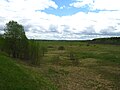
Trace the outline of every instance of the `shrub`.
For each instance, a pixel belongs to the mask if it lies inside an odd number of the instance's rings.
[[[59,64],[60,59],[59,56],[53,56],[52,59],[52,64]]]
[[[85,45],[88,46],[90,46],[90,44]]]
[[[52,46],[48,46],[48,48],[55,48]]]
[[[70,60],[71,60],[73,65],[78,66],[79,65],[79,61],[77,57],[74,52],[70,52],[69,54]]]
[[[64,46],[60,46],[59,45],[58,50],[65,50]]]
[[[47,53],[47,47],[41,46],[40,49],[42,53],[43,57],[45,54],[46,51]]]

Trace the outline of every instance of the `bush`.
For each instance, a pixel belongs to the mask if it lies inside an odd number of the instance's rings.
[[[88,46],[90,46],[90,44],[85,45]]]
[[[64,46],[60,46],[59,45],[58,50],[65,50]]]
[[[48,46],[48,48],[55,48],[52,46]]]
[[[47,52],[47,47],[41,46],[42,47],[39,46],[43,56],[45,55],[45,52]]]
[[[70,60],[71,60],[73,65],[78,66],[79,65],[79,61],[77,57],[74,52],[70,52],[69,54]]]
[[[59,56],[53,56],[52,60],[52,64],[59,64],[60,58]]]

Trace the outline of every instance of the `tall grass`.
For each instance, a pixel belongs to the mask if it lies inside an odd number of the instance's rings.
[[[34,72],[30,67],[29,69],[24,67],[23,65],[19,64],[15,61],[14,61],[10,58],[0,55],[0,90],[56,90],[57,88],[53,85],[46,79],[42,76],[36,72]]]

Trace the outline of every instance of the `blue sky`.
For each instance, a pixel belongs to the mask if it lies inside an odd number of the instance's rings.
[[[72,15],[78,12],[83,12],[88,13],[89,11],[89,7],[90,6],[86,5],[80,8],[70,7],[70,3],[72,3],[76,0],[52,0],[56,2],[55,3],[59,6],[58,7],[57,9],[51,8],[49,8],[42,11],[45,12],[49,14],[53,14],[59,16],[67,16]]]
[[[59,16],[69,16],[74,14],[78,12],[83,12],[88,13],[89,11],[88,7],[89,8],[88,6],[87,6],[80,8],[68,7],[70,6],[67,7],[66,5],[66,7],[62,9],[59,8],[57,9],[50,8],[42,11],[45,12],[49,14],[53,14]],[[62,8],[62,6],[60,7]]]
[[[105,37],[109,37],[120,36],[120,4],[119,6],[120,1],[118,0],[18,0],[0,0],[0,33],[4,33],[3,29],[5,26],[5,24],[11,20],[14,20],[23,25],[27,36],[28,38],[41,39],[60,40],[86,40],[96,38]]]

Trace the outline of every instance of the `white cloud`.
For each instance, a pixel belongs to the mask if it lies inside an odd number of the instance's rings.
[[[93,0],[76,0],[76,1],[70,4],[70,6],[77,7],[75,8],[80,8],[86,5],[92,6],[91,5],[93,4]]]
[[[119,6],[120,1],[118,0],[76,0],[76,1],[70,4],[70,6],[72,6],[78,8],[85,7],[83,6],[88,5],[89,6],[91,10],[97,10],[95,9],[102,10],[120,10],[120,4]]]
[[[65,7],[65,5],[64,5],[60,7],[60,9],[64,9]]]
[[[66,23],[71,27],[77,28],[76,29],[76,31],[73,30],[73,32],[78,32],[83,31],[85,27],[92,26],[94,26],[96,32],[99,33],[101,29],[103,29],[109,26],[109,25],[112,26],[116,26],[118,22],[120,22],[120,21],[115,20],[117,19],[115,18],[120,18],[119,16],[120,14],[120,12],[115,11],[113,12],[107,11],[109,12],[103,12],[97,13],[89,12],[88,14],[84,13],[81,12],[74,15],[67,17],[69,16],[63,17],[62,16],[63,20],[65,20],[63,23],[65,22]]]
[[[8,2],[5,0],[1,0],[0,2],[1,2],[0,6],[2,7],[3,5],[5,9],[16,11],[21,11],[25,10],[29,11],[30,9],[30,11],[35,10],[43,10],[47,8],[52,7],[56,9],[59,7],[55,4],[56,3],[51,0],[35,0],[37,1],[31,0],[9,0],[9,2]]]
[[[19,18],[23,17],[21,18],[26,18],[27,16],[27,18],[36,16],[35,13],[35,11],[40,10],[44,10],[50,7],[57,9],[59,7],[55,4],[56,3],[51,0],[35,0],[37,1],[31,0],[7,0],[9,1],[4,0],[0,0],[0,16],[8,17],[6,18],[9,19],[9,20],[15,18],[13,19]]]
[[[49,15],[44,13],[43,17],[40,17],[45,19],[39,19],[37,23],[37,21],[31,22],[31,25],[33,22],[33,26],[31,27],[40,27],[40,28],[36,34],[36,36],[37,38],[40,37],[45,39],[45,35],[46,37],[46,39],[51,39],[48,37],[47,36],[51,36],[51,38],[58,39],[81,39],[83,37],[87,39],[88,39],[87,36],[89,34],[88,38],[89,37],[90,39],[90,34],[92,38],[100,36],[102,37],[105,35],[106,36],[112,35],[116,35],[115,31],[116,32],[120,32],[120,26],[117,24],[120,22],[119,17],[120,13],[116,11],[112,12],[108,11],[109,12],[92,13],[94,12],[87,13],[89,14],[83,13],[82,12],[69,16],[64,16],[60,17],[53,15]],[[109,28],[111,27],[116,27],[114,28]],[[32,28],[31,32],[33,30]],[[111,33],[106,33],[109,32]],[[103,33],[103,36],[102,35]],[[44,37],[41,37],[42,36]]]
[[[91,12],[86,13],[82,12],[79,12],[73,15],[67,16],[58,16],[50,14],[45,13],[40,11],[43,10],[47,8],[52,7],[56,9],[58,6],[51,0],[39,0],[35,1],[31,0],[22,0],[18,1],[14,0],[9,0],[9,2],[7,2],[4,0],[0,0],[0,27],[4,25],[10,20],[14,20],[17,21],[25,27],[26,34],[29,38],[46,39],[91,39],[97,37],[102,37],[112,35],[116,35],[116,33],[120,33],[120,11],[105,11],[97,13]],[[102,9],[106,6],[104,5],[100,7],[100,4],[99,6],[95,6],[95,4],[97,5],[97,0],[96,0],[93,7],[91,8],[95,9],[100,8],[98,9]],[[90,4],[94,1],[90,0],[85,0],[83,1],[81,0],[83,4],[81,4],[81,6],[84,6],[84,4]],[[41,10],[39,11],[34,11],[36,10]],[[76,2],[81,1],[79,0]],[[102,1],[104,2],[106,0]]]
[[[120,1],[118,0],[95,0],[94,4],[93,2],[93,7],[91,8],[95,9],[108,10],[120,10],[120,3],[119,5]]]

